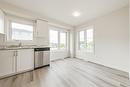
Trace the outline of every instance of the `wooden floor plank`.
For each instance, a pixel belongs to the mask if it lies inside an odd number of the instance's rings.
[[[129,82],[130,82],[126,76],[123,76],[119,73],[121,72],[114,72],[114,74],[112,69],[108,69],[105,67],[94,64],[81,60],[73,58],[69,58],[67,59],[59,60],[51,62],[51,66],[50,67],[46,67],[29,72],[21,74],[7,78],[0,80],[0,87],[129,87]]]

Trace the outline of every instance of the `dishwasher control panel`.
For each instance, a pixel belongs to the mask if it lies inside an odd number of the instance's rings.
[[[50,47],[45,47],[47,48],[35,48],[34,51],[50,51]]]

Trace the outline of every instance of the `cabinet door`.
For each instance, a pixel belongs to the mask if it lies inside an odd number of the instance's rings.
[[[21,49],[23,50],[18,50],[17,53],[17,72],[22,72],[27,71],[33,69],[34,69],[34,50],[32,49]]]
[[[16,56],[15,55],[15,51],[11,50],[3,50],[5,51],[0,51],[0,78],[2,76],[6,76],[11,74],[14,73],[15,73],[15,60]]]
[[[37,34],[37,36],[40,37],[48,37],[49,32],[48,27],[48,22],[40,20],[37,20],[37,26],[36,24],[37,28],[36,26]]]
[[[36,33],[37,42],[39,43],[43,43],[40,45],[49,45],[49,35],[48,22],[40,20],[37,20],[36,30],[37,34]]]

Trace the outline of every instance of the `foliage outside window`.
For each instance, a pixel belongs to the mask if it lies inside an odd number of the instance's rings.
[[[57,30],[50,29],[50,42],[51,50],[55,50],[60,49],[62,50],[67,49],[67,32],[65,32]]]
[[[60,32],[60,49],[66,49],[66,44],[67,42],[66,43],[67,38],[65,37],[67,37],[66,32]]]
[[[90,53],[93,53],[94,51],[94,44],[93,33],[93,29],[91,28],[89,29],[87,29],[79,32],[79,49],[81,50],[85,50]]]
[[[58,31],[52,30],[50,30],[50,42],[51,50],[55,50],[58,49]]]
[[[22,23],[11,22],[11,32],[12,30],[11,35],[11,39],[14,40],[33,40],[33,25],[21,24]]]

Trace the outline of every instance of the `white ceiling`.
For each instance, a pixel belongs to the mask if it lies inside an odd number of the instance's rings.
[[[67,24],[69,24],[73,26],[81,24],[87,21],[92,19],[103,15],[113,11],[121,8],[129,4],[129,0],[0,0],[6,2],[7,2],[11,4],[15,5],[24,9],[25,9],[36,12],[53,19],[63,22]],[[76,18],[72,16],[72,12],[75,12],[73,11],[77,11],[81,12],[81,16]]]

